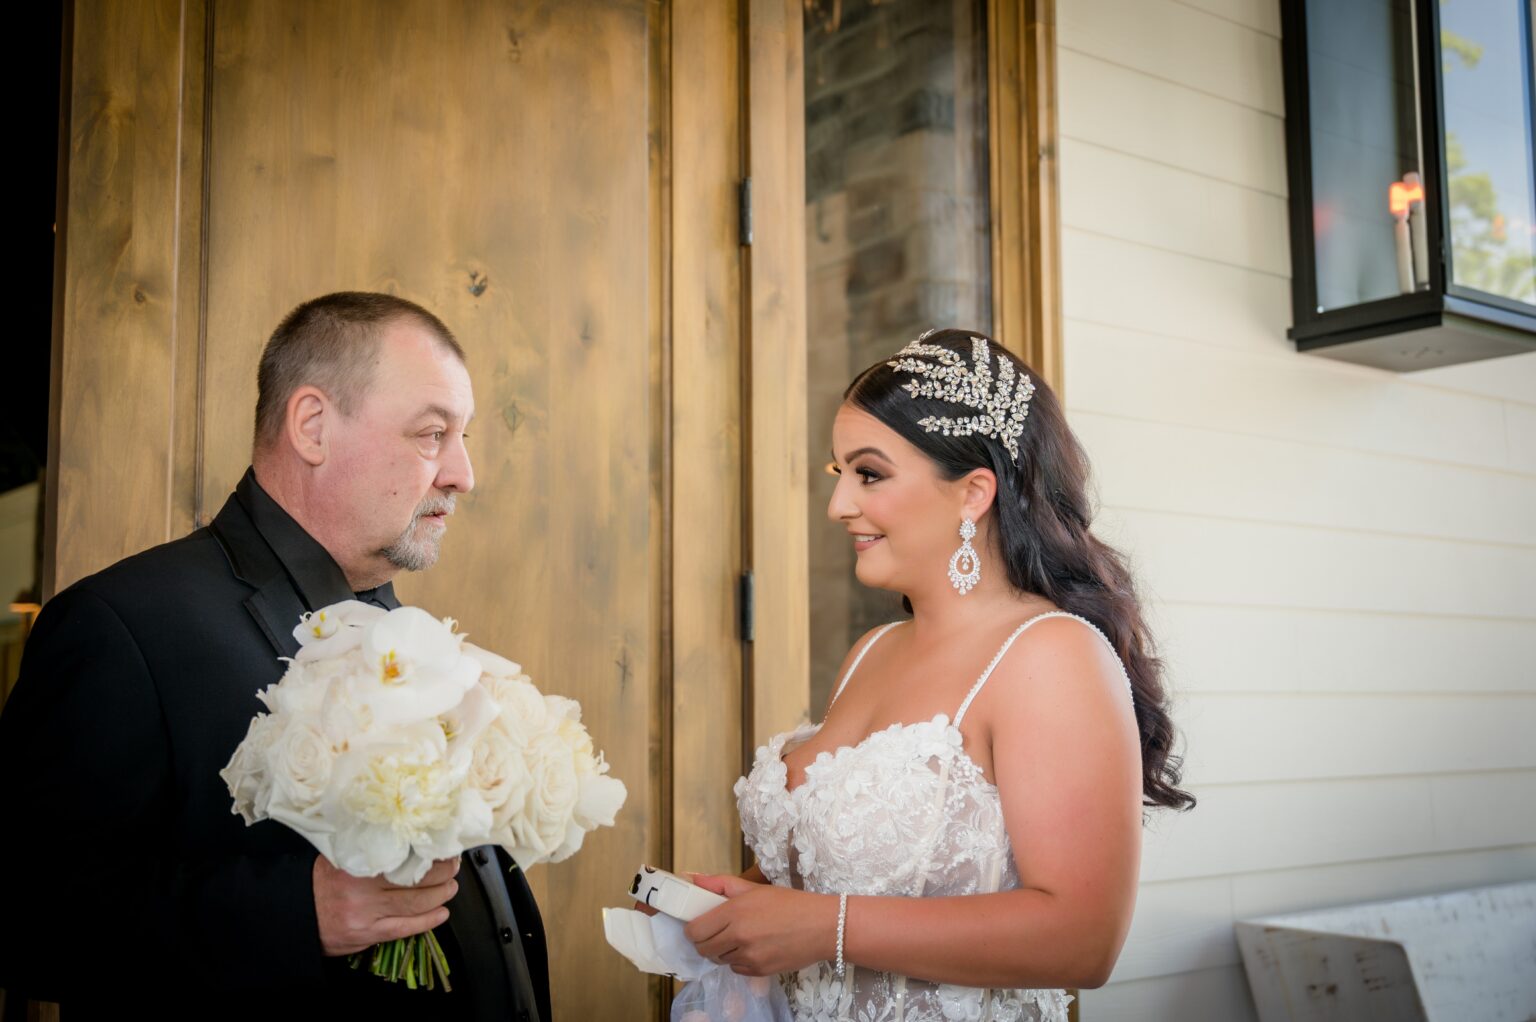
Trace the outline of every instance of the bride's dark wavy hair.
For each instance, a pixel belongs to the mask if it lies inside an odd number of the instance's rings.
[[[1088,458],[1066,422],[1059,399],[1028,366],[990,338],[987,346],[994,358],[1010,359],[1036,385],[1019,445],[1018,466],[1000,442],[981,435],[949,435],[925,430],[919,421],[928,416],[956,416],[955,405],[939,400],[915,398],[901,388],[913,375],[880,362],[862,372],[843,393],[845,402],[872,415],[934,461],[943,477],[953,481],[978,468],[990,469],[997,477],[994,535],[1011,584],[1018,590],[1044,597],[1061,609],[1090,620],[1109,638],[1130,676],[1142,757],[1145,806],[1192,809],[1196,799],[1179,788],[1181,759],[1173,750],[1175,732],[1167,707],[1162,668],[1140,606],[1131,573],[1121,555],[1092,534]],[[929,334],[923,342],[953,350],[969,366],[974,332],[945,330]]]

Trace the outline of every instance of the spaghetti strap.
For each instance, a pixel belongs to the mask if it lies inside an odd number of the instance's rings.
[[[896,621],[882,626],[868,642],[862,647],[849,667],[828,705],[828,711],[843,691],[864,657],[869,651],[884,634],[902,622]]]
[[[1087,619],[1069,612],[1057,610],[1043,613],[1029,619],[1017,627],[1000,648],[963,701],[954,718],[954,726],[958,728],[969,707],[995,669],[1014,642],[1024,631],[1039,621],[1055,617],[1064,617],[1076,620],[1089,627],[1109,648],[1120,667],[1129,692],[1130,688],[1129,677],[1112,644],[1099,628]]]

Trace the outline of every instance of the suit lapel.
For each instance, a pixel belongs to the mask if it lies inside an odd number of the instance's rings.
[[[292,631],[308,608],[295,583],[235,495],[232,495],[208,528],[219,544],[235,577],[254,590],[243,604],[279,657],[293,657],[300,647]]]
[[[245,606],[280,656],[292,658],[296,655],[300,647],[293,632],[306,608],[284,574],[270,581],[247,598]]]

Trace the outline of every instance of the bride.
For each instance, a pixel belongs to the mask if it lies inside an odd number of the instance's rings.
[[[1069,987],[1096,987],[1106,982],[1130,924],[1137,881],[1143,806],[1190,807],[1195,800],[1181,789],[1158,663],[1124,562],[1089,531],[1087,464],[1054,396],[1014,355],[985,338],[948,329],[930,333],[855,378],[835,419],[832,442],[838,482],[827,513],[850,534],[861,583],[904,594],[913,618],[874,629],[850,649],[824,720],[772,738],[736,789],[742,827],[757,862],[745,875],[695,878],[730,900],[686,927],[700,953],[749,976],[783,975],[796,1022],[993,1019],[1066,1022]]]

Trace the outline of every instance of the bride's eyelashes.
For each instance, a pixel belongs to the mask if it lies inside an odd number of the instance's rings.
[[[867,484],[880,481],[885,477],[876,470],[866,466],[853,468],[853,471]],[[833,462],[828,462],[824,469],[829,475],[842,476],[842,469]]]

